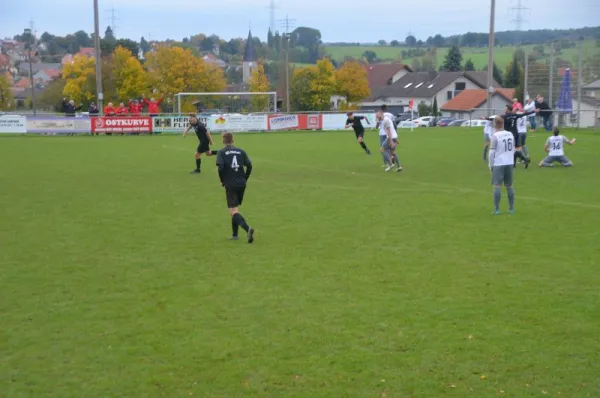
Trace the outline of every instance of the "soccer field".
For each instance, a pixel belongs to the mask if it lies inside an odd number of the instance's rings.
[[[126,137],[0,137],[0,397],[475,397],[600,396],[600,135],[589,132],[564,131],[579,141],[565,153],[576,163],[573,169],[517,169],[515,179],[517,215],[508,215],[504,190],[501,216],[493,216],[491,176],[482,159],[482,130],[441,129],[400,130],[399,154],[405,169],[403,173],[384,173],[376,146],[378,133],[369,129],[366,140],[375,153],[367,157],[356,143],[352,132],[237,134],[237,144],[246,150],[255,164],[241,212],[257,231],[255,245],[229,241],[230,221],[212,157],[203,161],[203,174],[191,175],[196,138],[175,136]],[[537,132],[527,140],[534,164],[540,162],[547,133]]]

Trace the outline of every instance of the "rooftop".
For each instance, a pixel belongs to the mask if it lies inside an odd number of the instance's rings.
[[[462,91],[451,100],[445,104],[439,109],[447,111],[469,111],[479,107],[486,102],[488,93],[486,89],[467,89]],[[497,94],[503,97],[507,102],[511,102],[512,98],[515,96],[516,90],[511,88],[497,88],[494,94]]]

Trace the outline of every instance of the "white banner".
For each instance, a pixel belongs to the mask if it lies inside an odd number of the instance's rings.
[[[152,131],[161,133],[165,132],[178,133],[182,133],[186,130],[189,125],[189,116],[168,116],[164,117],[152,117]]]
[[[91,123],[89,118],[48,116],[29,116],[27,119],[27,132],[32,133],[89,133],[91,130]]]
[[[225,114],[223,115],[212,115],[209,120],[208,129],[211,131],[235,131],[240,132],[263,131],[267,131],[267,115],[229,115]]]
[[[24,116],[12,115],[0,115],[0,133],[17,133],[19,134],[26,133],[26,119]]]
[[[294,129],[299,127],[299,120],[298,115],[285,115],[283,116],[279,116],[273,117],[269,119],[269,130],[275,130]]]
[[[322,119],[322,130],[343,130],[346,122],[348,118],[347,114],[323,114]],[[371,127],[375,126],[375,113],[354,113],[355,116],[364,116],[369,122]],[[362,121],[364,127],[369,129],[369,125],[366,121]]]

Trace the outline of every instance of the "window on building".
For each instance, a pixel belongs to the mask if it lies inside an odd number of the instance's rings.
[[[447,100],[451,100],[453,97],[453,91],[447,91]]]
[[[455,89],[456,91],[460,91],[465,90],[466,86],[466,83],[462,82],[457,82],[459,83],[455,83]]]

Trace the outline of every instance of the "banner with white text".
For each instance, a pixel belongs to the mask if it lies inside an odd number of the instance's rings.
[[[93,117],[91,125],[93,133],[152,133],[152,117],[126,117],[122,118],[114,117]]]
[[[12,115],[0,115],[0,134],[21,134],[26,133],[27,129],[26,123],[26,119],[24,116]]]

